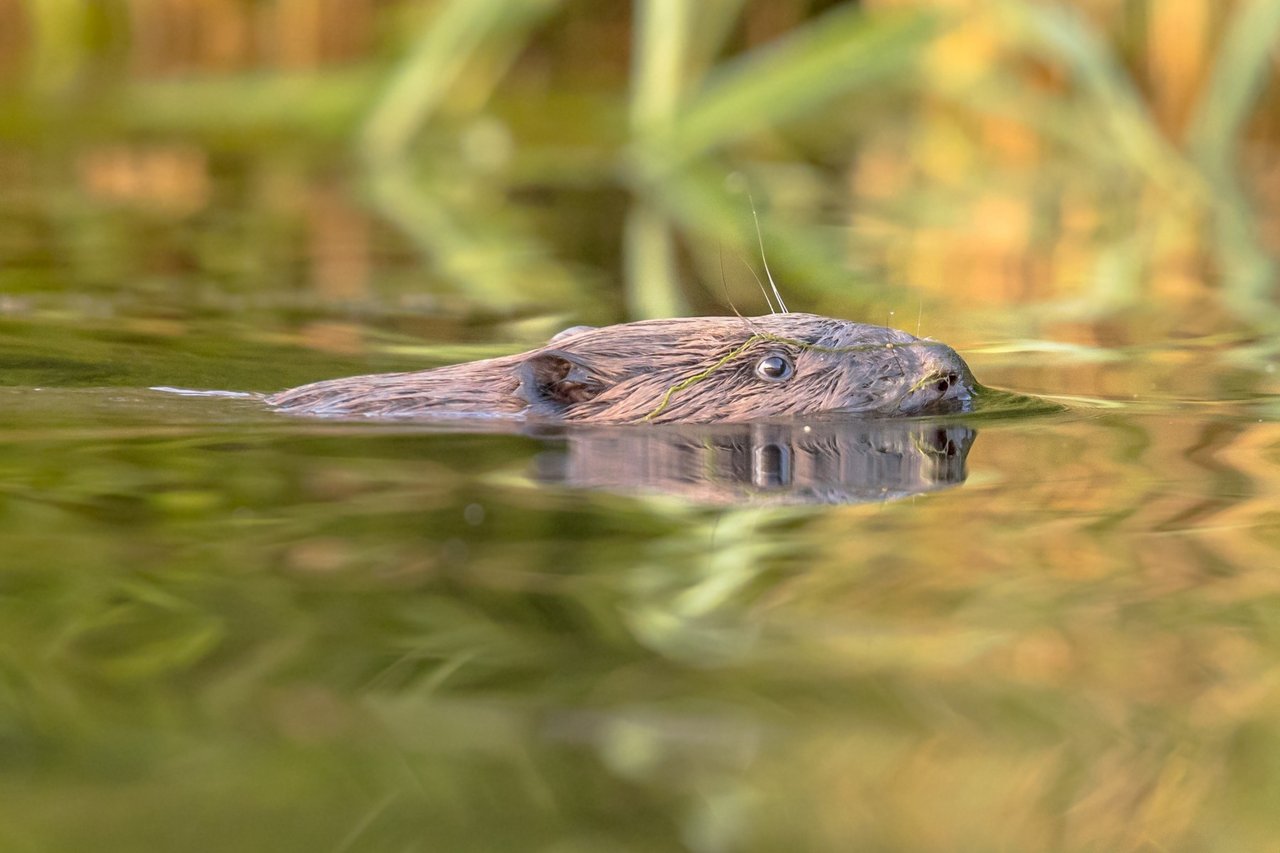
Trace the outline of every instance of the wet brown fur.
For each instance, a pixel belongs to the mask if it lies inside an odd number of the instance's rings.
[[[645,321],[560,334],[544,347],[520,354],[409,373],[382,374],[323,381],[273,394],[267,401],[284,411],[317,415],[392,418],[496,419],[602,423],[669,422],[707,423],[786,418],[834,412],[887,416],[967,409],[975,383],[967,366],[951,348],[892,329],[807,314],[791,313],[754,317],[707,317]],[[755,369],[761,359],[774,354],[789,358],[796,369],[787,381],[760,379]]]

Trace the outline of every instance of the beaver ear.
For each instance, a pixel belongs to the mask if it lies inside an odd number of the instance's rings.
[[[554,335],[549,339],[548,343],[554,343],[587,331],[595,330],[598,327],[586,325],[576,325],[562,330]]]
[[[521,396],[534,407],[550,405],[556,409],[590,400],[604,390],[606,384],[574,356],[563,351],[543,350],[532,355],[521,364],[519,371]]]

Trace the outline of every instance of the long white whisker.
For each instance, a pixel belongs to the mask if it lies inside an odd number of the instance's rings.
[[[763,295],[769,308],[770,315],[778,313],[775,309],[768,291],[754,269],[750,264],[743,259],[744,266],[749,270],[755,280]]]
[[[790,313],[785,304],[770,271],[765,254],[761,229],[754,201],[749,192],[748,194],[749,202],[750,202],[763,264],[765,269],[767,278],[776,300],[783,313]]]

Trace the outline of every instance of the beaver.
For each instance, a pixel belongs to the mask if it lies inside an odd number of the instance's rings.
[[[284,412],[338,417],[473,419],[607,424],[744,422],[835,414],[895,417],[970,410],[977,386],[969,367],[951,347],[894,329],[803,313],[784,313],[753,317],[700,317],[641,321],[603,327],[573,327],[553,337],[545,346],[524,353],[413,372],[369,375],[316,382],[267,396],[267,402]]]

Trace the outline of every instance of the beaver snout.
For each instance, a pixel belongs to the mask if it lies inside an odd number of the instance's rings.
[[[967,365],[955,351],[946,345],[930,341],[920,341],[922,349],[920,363],[916,368],[915,375],[919,377],[907,390],[896,409],[899,413],[908,415],[963,412],[972,409],[975,381]]]

